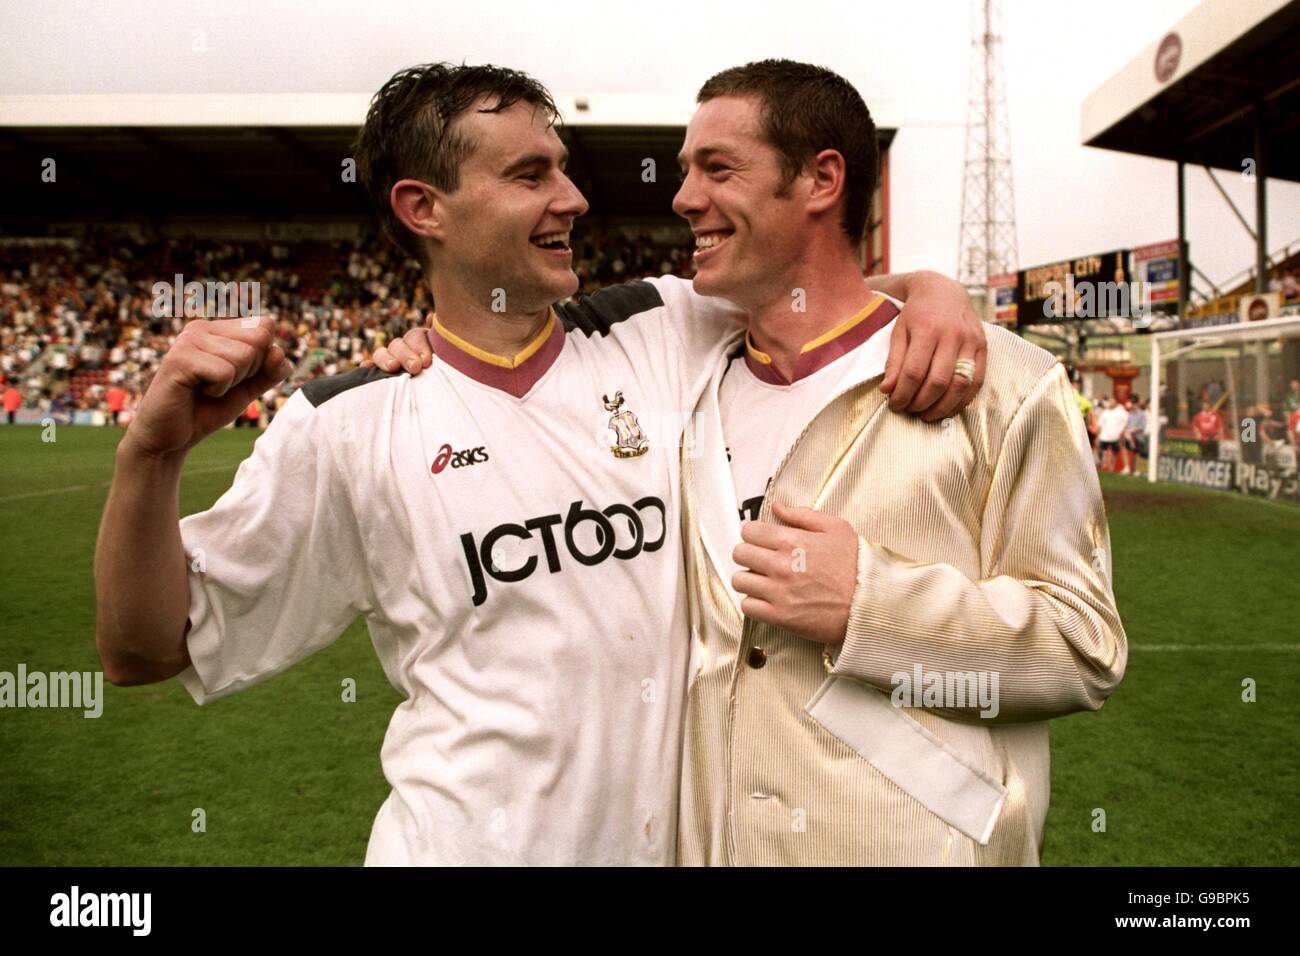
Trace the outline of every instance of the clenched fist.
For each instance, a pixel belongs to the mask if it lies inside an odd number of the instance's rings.
[[[135,453],[159,457],[181,456],[205,437],[234,420],[258,395],[287,378],[292,367],[273,337],[273,320],[267,317],[212,320],[198,319],[187,324],[167,353],[122,441]]]

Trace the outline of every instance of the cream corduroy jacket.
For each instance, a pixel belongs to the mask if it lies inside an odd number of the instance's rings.
[[[977,398],[953,420],[932,424],[887,410],[878,372],[834,398],[813,420],[773,477],[759,520],[772,521],[771,500],[817,508],[848,520],[859,534],[858,579],[845,641],[827,655],[820,644],[742,617],[731,581],[739,523],[717,403],[724,359],[698,406],[683,446],[684,513],[692,640],[678,856],[686,865],[1034,865],[1039,862],[1049,797],[1049,718],[1099,708],[1123,677],[1128,649],[1112,592],[1110,541],[1096,471],[1068,377],[1049,353],[1002,329],[988,326],[987,378]],[[897,707],[901,675],[946,683],[947,697],[910,701],[933,706]],[[970,699],[979,679],[988,690],[997,676],[997,712]],[[972,690],[961,707],[954,696],[959,686]]]

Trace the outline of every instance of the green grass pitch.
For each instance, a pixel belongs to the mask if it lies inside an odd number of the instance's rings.
[[[1046,865],[1293,865],[1300,859],[1300,625],[1300,508],[1114,476],[1103,476],[1113,540],[1115,588],[1132,649],[1125,682],[1101,711],[1055,720],[1052,727],[1052,798],[1043,856]],[[199,709],[175,681],[146,687],[105,689],[103,716],[86,720],[78,710],[0,709],[0,864],[79,865],[356,865],[362,861],[373,817],[388,790],[379,766],[380,743],[398,697],[384,678],[360,620],[334,645],[267,683]],[[120,430],[61,427],[54,443],[44,443],[40,427],[0,427],[0,670],[98,670],[93,640],[93,547]],[[238,462],[248,454],[255,433],[227,430],[212,437],[191,455],[181,495],[185,513],[204,509],[228,487]],[[357,702],[342,702],[342,680],[356,680]],[[1243,679],[1256,681],[1258,702],[1242,702]],[[206,832],[191,831],[195,808],[206,813]],[[1105,832],[1094,831],[1096,809],[1105,810]]]

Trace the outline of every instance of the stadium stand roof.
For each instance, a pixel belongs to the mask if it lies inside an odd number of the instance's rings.
[[[1083,144],[1177,162],[1178,237],[1181,247],[1179,315],[1185,315],[1190,293],[1190,264],[1186,258],[1185,168],[1188,163],[1249,173],[1255,180],[1255,225],[1252,229],[1220,186],[1220,190],[1256,243],[1253,283],[1257,292],[1267,288],[1269,266],[1266,181],[1269,177],[1300,182],[1300,153],[1291,146],[1300,136],[1300,0],[1205,0],[1086,99],[1081,110]]]
[[[69,96],[0,96],[0,189],[6,197],[0,222],[12,230],[67,218],[89,221],[121,218],[238,215],[283,219],[370,215],[360,188],[342,180],[342,165],[369,103],[369,94],[100,94]],[[690,98],[644,94],[556,95],[564,120],[560,131],[571,152],[569,172],[597,211],[604,216],[666,216],[678,185],[676,156],[694,105]],[[896,130],[890,103],[876,107],[882,144],[889,144]],[[58,189],[40,179],[44,159],[55,158]],[[655,181],[643,180],[644,159],[655,159]]]
[[[1268,142],[1277,146],[1268,153],[1268,176],[1300,182],[1300,151],[1280,148],[1300,135],[1300,4],[1292,0],[1210,0],[1194,9],[1163,37],[1152,42],[1136,58],[1085,99],[1082,111],[1082,140],[1085,145],[1242,172],[1242,159],[1255,156],[1254,126],[1257,109],[1265,120]]]

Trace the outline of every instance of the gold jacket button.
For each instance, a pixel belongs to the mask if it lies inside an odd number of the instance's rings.
[[[747,660],[750,667],[755,669],[762,668],[767,661],[767,655],[761,647],[754,646],[750,649]]]

